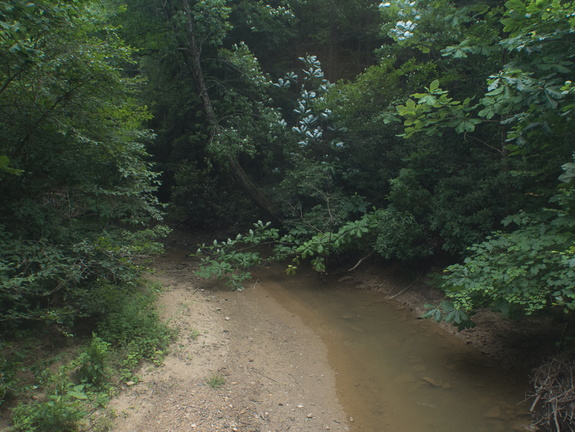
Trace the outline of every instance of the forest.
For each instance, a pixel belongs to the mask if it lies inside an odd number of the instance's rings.
[[[436,274],[435,283],[445,294],[445,302],[430,307],[426,316],[464,329],[473,326],[473,312],[489,307],[510,318],[547,315],[567,322],[575,309],[575,66],[575,2],[571,0],[383,0],[0,0],[0,350],[0,404],[13,404],[21,391],[22,370],[42,338],[82,339],[85,348],[57,372],[41,378],[49,397],[44,405],[22,402],[14,410],[14,431],[72,430],[84,411],[74,408],[102,390],[109,378],[104,364],[110,356],[126,377],[143,358],[159,361],[170,340],[170,331],[158,321],[150,300],[157,289],[141,282],[148,258],[162,251],[162,239],[174,227],[211,233],[215,240],[198,248],[203,277],[219,276],[235,290],[250,276],[248,269],[268,258],[285,262],[287,273],[307,265],[321,273],[370,260],[401,263]]]

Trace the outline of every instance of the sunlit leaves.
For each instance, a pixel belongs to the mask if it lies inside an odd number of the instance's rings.
[[[243,76],[246,80],[257,86],[265,87],[273,84],[272,83],[269,78],[262,72],[257,58],[252,53],[249,48],[243,41],[234,45],[232,50],[227,50],[223,49],[219,51],[223,60],[231,63]]]
[[[326,129],[329,127],[329,121],[331,117],[331,110],[321,108],[321,104],[324,100],[325,94],[332,85],[329,81],[324,78],[324,74],[320,62],[316,56],[308,56],[299,58],[304,65],[301,75],[302,79],[299,95],[299,98],[293,111],[297,115],[298,123],[291,128],[299,137],[298,143],[303,149],[321,143]],[[285,87],[291,83],[295,83],[298,76],[294,73],[290,73],[278,83],[278,86]]]
[[[197,38],[210,43],[215,46],[219,46],[229,30],[232,28],[229,19],[231,9],[228,5],[228,0],[195,0],[192,6],[192,17],[197,34]]]
[[[196,255],[201,257],[200,270],[196,273],[204,278],[215,277],[225,280],[227,285],[235,289],[242,289],[242,284],[251,277],[249,269],[268,260],[281,260],[291,257],[293,264],[289,264],[286,270],[288,274],[294,273],[301,261],[308,260],[312,268],[318,272],[327,272],[327,258],[355,245],[360,240],[365,243],[373,242],[379,232],[393,232],[396,227],[384,225],[382,216],[377,212],[365,214],[362,218],[347,222],[336,230],[321,232],[306,239],[298,236],[295,230],[286,235],[280,236],[279,231],[271,227],[269,222],[265,224],[259,221],[247,233],[222,242],[216,240],[210,245],[202,244],[198,250]],[[259,253],[251,250],[252,245],[260,247],[267,244],[274,244],[273,254],[265,258]]]
[[[575,178],[575,163],[571,162],[570,162],[563,165],[562,168],[564,172],[559,178],[559,180],[565,183],[572,183]]]
[[[421,1],[399,0],[386,0],[378,6],[385,20],[389,24],[384,24],[382,30],[396,41],[402,47],[415,47],[426,55],[433,50],[438,51],[443,49],[448,45],[463,40],[467,34],[474,34],[479,37],[487,32],[484,28],[485,13],[489,7],[481,2],[462,7],[457,7],[447,0],[425,0]],[[460,58],[466,57],[469,51],[468,47],[461,46],[453,49],[451,53]]]
[[[406,137],[418,132],[434,135],[442,128],[452,128],[459,133],[474,133],[480,123],[499,121],[506,133],[505,139],[514,153],[526,142],[548,136],[563,130],[567,132],[566,124],[570,121],[573,105],[573,94],[565,89],[573,64],[572,42],[567,42],[573,39],[573,2],[509,0],[506,4],[506,10],[497,23],[498,11],[494,9],[470,7],[455,8],[453,13],[467,18],[469,13],[485,14],[485,23],[476,25],[472,31],[460,29],[464,36],[458,45],[452,45],[443,49],[443,55],[471,64],[479,60],[472,55],[484,56],[486,64],[496,65],[495,61],[504,55],[505,62],[499,66],[499,71],[493,70],[483,94],[475,93],[478,104],[468,107],[463,99],[441,97],[429,89],[428,94],[415,94],[419,100],[417,106],[409,103],[399,107],[400,114],[406,117]],[[504,25],[504,30],[511,33],[507,38],[497,31],[499,25]],[[424,9],[428,3],[410,5],[411,8]],[[383,9],[392,10],[394,2]],[[500,146],[494,141],[490,146],[495,148]],[[451,28],[444,22],[444,30]]]
[[[422,132],[428,135],[436,135],[440,133],[442,129],[449,128],[455,129],[457,133],[473,132],[476,125],[482,123],[481,119],[470,117],[474,107],[471,103],[471,99],[467,99],[462,102],[454,99],[448,96],[448,92],[441,89],[438,80],[434,80],[425,93],[416,93],[411,96],[417,99],[417,103],[412,99],[408,99],[404,105],[398,105],[396,108],[398,113],[404,118],[405,132],[404,136],[409,137],[417,133]]]
[[[508,12],[506,17],[501,21],[505,26],[505,31],[510,32],[512,38],[520,35],[524,35],[527,28],[536,26],[541,32],[530,35],[533,40],[540,39],[557,30],[565,30],[575,25],[575,19],[573,12],[575,5],[574,1],[544,0],[510,0],[505,3]]]
[[[575,288],[572,283],[575,273],[573,266],[573,241],[575,230],[575,222],[571,215],[549,211],[545,213],[531,215],[521,214],[511,219],[520,226],[512,232],[498,232],[484,242],[473,246],[470,250],[471,254],[464,263],[447,267],[444,285],[448,297],[452,299],[457,308],[467,311],[483,306],[498,307],[503,304],[507,306],[508,310],[529,314],[545,308],[561,306],[567,310],[575,309]]]
[[[253,251],[251,247],[278,242],[282,244],[278,230],[270,227],[270,222],[265,223],[259,221],[245,234],[239,234],[233,239],[229,238],[225,241],[214,240],[211,245],[201,244],[195,255],[201,257],[200,267],[196,274],[201,277],[206,278],[215,277],[224,281],[232,289],[243,289],[243,283],[251,278],[249,269],[272,258],[266,258],[258,251]],[[285,257],[286,251],[277,247],[276,254],[280,257]]]

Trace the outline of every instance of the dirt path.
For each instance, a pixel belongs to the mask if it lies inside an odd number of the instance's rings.
[[[299,318],[286,311],[257,284],[241,292],[234,292],[209,285],[193,276],[194,262],[176,250],[156,260],[154,278],[166,288],[159,301],[162,317],[180,332],[161,368],[142,369],[140,382],[124,389],[121,395],[110,406],[117,414],[113,430],[117,432],[139,432],[240,431],[244,432],[317,431],[324,430],[343,431],[350,430],[348,419],[337,400],[335,385],[335,373],[329,366],[326,349],[320,338],[306,327]],[[207,384],[209,379],[219,376],[225,378],[225,384],[216,390]]]

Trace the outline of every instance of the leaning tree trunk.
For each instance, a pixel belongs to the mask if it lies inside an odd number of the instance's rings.
[[[215,114],[211,100],[207,89],[201,64],[201,52],[197,43],[194,28],[189,0],[181,0],[182,5],[186,18],[186,34],[182,41],[183,45],[184,60],[194,80],[198,93],[203,105],[204,113],[210,129],[210,140],[217,139],[217,135],[222,130],[217,117]],[[230,172],[238,183],[248,198],[277,226],[281,226],[282,222],[269,201],[254,184],[243,169],[232,151],[227,151],[225,156]]]

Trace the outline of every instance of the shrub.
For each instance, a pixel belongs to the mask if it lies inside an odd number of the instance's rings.
[[[92,340],[86,351],[82,352],[76,360],[75,363],[78,367],[75,373],[76,378],[82,383],[91,385],[95,387],[102,387],[109,377],[109,372],[107,366],[107,361],[109,354],[109,348],[110,344],[94,334]]]
[[[62,368],[57,376],[53,377],[56,381],[53,388],[49,390],[49,394],[41,401],[33,401],[25,403],[21,403],[14,408],[12,418],[14,431],[31,432],[44,431],[74,432],[79,430],[80,421],[88,414],[82,401],[87,399],[83,385],[75,385],[66,378],[65,373],[66,368]]]
[[[158,363],[164,355],[173,333],[165,324],[161,323],[153,305],[156,298],[157,291],[151,284],[141,284],[136,291],[118,291],[112,287],[104,285],[96,294],[104,304],[99,306],[108,311],[98,323],[97,328],[98,335],[117,350],[114,358],[116,365],[120,370],[120,380],[133,380],[133,370],[144,360],[149,360]]]

